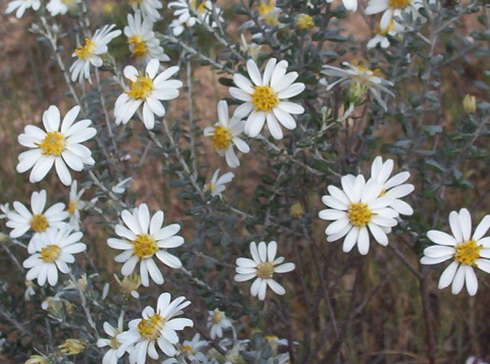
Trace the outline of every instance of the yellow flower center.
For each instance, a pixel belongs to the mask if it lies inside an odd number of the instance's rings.
[[[73,214],[76,212],[78,205],[77,201],[73,200],[72,199],[69,203],[68,208],[68,213]]]
[[[121,345],[121,344],[116,338],[117,335],[116,335],[112,337],[111,337],[109,345],[111,349],[118,350]]]
[[[274,269],[274,265],[270,262],[261,262],[263,263],[259,263],[256,269],[256,273],[257,277],[264,279],[269,279],[273,277]]]
[[[361,203],[352,203],[349,207],[348,212],[348,216],[351,223],[353,225],[360,228],[366,226],[372,219],[373,213],[369,208],[367,204]]]
[[[32,218],[30,222],[31,229],[38,233],[41,233],[46,231],[49,226],[49,224],[47,218],[42,214],[37,214],[32,217]]]
[[[469,241],[458,244],[455,246],[456,250],[455,256],[455,260],[460,263],[466,265],[477,266],[476,260],[480,258],[480,251],[483,247],[482,245],[478,245],[475,240],[469,240]]]
[[[218,126],[214,128],[214,133],[212,137],[212,146],[215,148],[219,150],[226,150],[229,146],[230,145],[232,140],[232,136],[230,130],[227,128],[222,126]]]
[[[133,241],[133,247],[134,255],[138,256],[140,259],[151,257],[159,250],[158,246],[155,240],[150,235],[146,234],[138,234],[136,240]]]
[[[53,263],[60,257],[61,253],[61,248],[57,245],[53,244],[51,244],[42,248],[41,251],[40,256],[41,254],[41,260],[45,263]]]
[[[223,317],[223,313],[220,311],[216,311],[213,313],[212,320],[213,324],[216,325],[220,323]]]
[[[57,131],[52,132],[48,132],[44,140],[39,143],[35,144],[42,149],[42,155],[60,156],[65,149],[65,139],[63,135]]]
[[[205,188],[206,191],[210,191],[213,194],[216,190],[216,185],[214,183],[208,182],[210,183],[206,183]]]
[[[313,18],[307,14],[301,14],[297,16],[296,21],[296,26],[300,29],[307,29],[311,28],[315,25],[314,22]]]
[[[393,9],[404,9],[410,5],[411,4],[411,0],[389,0],[388,3],[389,7]]]
[[[136,81],[132,82],[130,89],[127,93],[132,99],[146,99],[153,90],[153,81],[148,77],[140,76],[138,77],[137,77]]]
[[[156,340],[160,337],[162,328],[165,321],[165,318],[161,316],[156,312],[154,315],[147,319],[142,319],[138,325],[137,329],[140,335],[147,339],[152,341]]]
[[[140,36],[134,35],[130,37],[129,36],[128,42],[130,50],[134,56],[141,58],[147,55],[148,51],[148,48],[146,43]]]
[[[251,94],[252,100],[253,106],[254,104],[256,110],[260,111],[269,112],[280,102],[275,91],[269,86],[255,86],[254,88],[255,90],[253,94]]]
[[[385,36],[390,32],[394,30],[395,28],[394,20],[391,20],[390,24],[389,25],[385,30],[381,30],[379,23],[376,26],[374,30],[374,33],[380,35],[384,37]]]
[[[84,45],[80,45],[76,51],[75,49],[75,54],[80,58],[82,59],[86,59],[92,56],[94,51],[95,51],[96,46],[94,42],[90,39],[89,38],[85,38],[85,43]]]
[[[182,345],[181,350],[186,356],[187,356],[194,353],[194,351],[192,347],[193,346],[187,345]]]
[[[204,2],[204,0],[203,1],[196,9],[196,6],[197,0],[191,0],[189,4],[196,12],[201,13],[205,12],[207,10],[206,6]]]
[[[269,12],[273,11],[274,7],[274,3],[270,2],[272,3],[267,4],[263,4],[259,6],[258,11],[259,15],[262,16],[266,16]]]

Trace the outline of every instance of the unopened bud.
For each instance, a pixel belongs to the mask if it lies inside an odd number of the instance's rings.
[[[467,93],[463,100],[463,107],[466,113],[471,114],[469,113],[474,113],[476,110],[476,98],[475,96]]]
[[[304,210],[302,206],[299,202],[298,202],[290,206],[290,216],[294,218],[301,218],[304,214]]]

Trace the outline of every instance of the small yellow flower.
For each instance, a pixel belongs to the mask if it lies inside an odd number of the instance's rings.
[[[301,204],[301,203],[298,202],[290,206],[290,216],[294,218],[301,218],[304,214],[304,210]]]
[[[314,22],[313,18],[307,14],[299,14],[296,18],[296,26],[300,29],[304,30],[312,28],[315,25]]]
[[[58,348],[63,354],[68,355],[76,355],[81,353],[85,350],[87,345],[85,341],[84,340],[76,339],[66,339],[64,343],[63,344],[58,346]]]
[[[463,107],[466,113],[471,114],[469,113],[474,113],[476,110],[476,98],[475,96],[467,93],[463,100]]]

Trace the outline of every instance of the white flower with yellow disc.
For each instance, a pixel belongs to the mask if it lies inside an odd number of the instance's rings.
[[[62,273],[66,274],[70,272],[69,264],[74,263],[75,259],[73,254],[82,252],[86,249],[86,245],[80,241],[84,235],[80,232],[72,232],[70,228],[49,228],[46,233],[35,236],[32,240],[35,249],[33,254],[23,262],[23,266],[29,269],[26,275],[26,279],[31,280],[37,279],[38,285],[42,286],[47,282],[53,287],[58,281],[58,270]]]
[[[397,18],[402,18],[402,13],[410,13],[413,19],[421,17],[420,13],[417,10],[424,6],[424,0],[370,0],[364,12],[368,15],[376,14],[382,12],[384,12],[380,20],[380,24],[379,26],[382,31],[389,29],[391,22]],[[429,3],[434,3],[436,0],[429,0]]]
[[[249,146],[240,136],[243,132],[243,121],[240,119],[233,116],[230,120],[229,115],[228,106],[225,100],[221,100],[218,104],[218,122],[212,127],[206,127],[204,130],[204,135],[211,138],[212,145],[220,156],[224,156],[228,165],[232,168],[238,167],[240,163],[234,150],[234,146],[243,153],[247,153],[251,150]]]
[[[103,328],[105,333],[110,337],[106,339],[102,338],[98,339],[96,345],[100,348],[109,346],[109,350],[105,353],[102,360],[102,364],[117,364],[119,359],[124,355],[125,351],[124,349],[121,349],[121,343],[117,340],[117,336],[123,332],[123,316],[121,315],[118,321],[118,327],[116,328],[107,322],[103,322]]]
[[[362,175],[355,176],[351,175],[341,177],[342,190],[332,185],[328,186],[329,195],[322,196],[322,202],[330,208],[319,212],[319,217],[324,220],[334,221],[326,229],[327,241],[332,242],[344,237],[343,252],[350,252],[356,244],[360,253],[365,256],[368,252],[370,244],[369,231],[378,243],[384,246],[388,245],[388,238],[385,231],[389,231],[391,227],[397,225],[398,212],[389,206],[393,199],[382,195],[383,185],[371,179],[367,183]]]
[[[283,139],[283,132],[280,125],[290,130],[295,129],[297,125],[295,120],[290,114],[300,114],[304,113],[304,108],[299,104],[287,101],[285,99],[299,95],[305,88],[304,84],[299,82],[295,83],[298,76],[298,72],[291,72],[287,73],[288,62],[283,60],[278,63],[274,58],[268,61],[262,76],[254,60],[248,60],[246,64],[250,80],[240,74],[236,73],[233,77],[234,82],[237,87],[231,87],[229,90],[231,96],[239,100],[245,102],[235,110],[234,117],[241,118],[248,116],[244,128],[245,133],[251,137],[256,137],[261,131],[266,121],[272,136],[276,139]]]
[[[154,360],[158,360],[159,355],[156,349],[156,344],[162,350],[165,355],[172,357],[176,355],[177,351],[175,346],[180,341],[176,331],[180,331],[187,327],[193,327],[193,321],[189,319],[175,317],[182,314],[182,310],[190,304],[183,296],[179,297],[172,301],[170,293],[162,293],[158,299],[156,310],[149,306],[143,310],[141,319],[136,319],[129,322],[129,330],[118,335],[117,339],[121,344],[120,350],[126,350],[130,352],[129,360],[131,364],[145,364],[147,355]]]
[[[164,53],[164,49],[160,46],[160,42],[156,37],[153,31],[153,23],[150,18],[143,18],[139,10],[133,15],[129,13],[127,17],[128,25],[124,29],[124,33],[128,39],[129,49],[132,55],[133,56],[138,59],[144,59],[149,62],[152,59],[157,59],[161,61],[168,61],[171,59]]]
[[[219,338],[223,337],[223,331],[232,327],[232,323],[230,319],[226,317],[225,313],[216,308],[216,309],[212,311],[208,311],[207,327],[209,330],[211,339]]]
[[[45,233],[50,228],[60,228],[67,223],[63,222],[70,215],[65,211],[65,205],[62,203],[57,203],[45,210],[47,197],[47,193],[44,189],[39,192],[33,192],[31,196],[31,208],[32,212],[27,209],[23,204],[17,201],[13,202],[13,209],[6,213],[8,219],[6,226],[13,229],[10,233],[10,238],[17,238],[22,236],[30,230],[33,234],[33,239],[37,235]],[[30,243],[27,250],[31,255],[35,250],[34,245]]]
[[[115,38],[121,34],[120,30],[112,30],[117,25],[113,24],[111,25],[107,25],[100,29],[96,30],[92,37],[86,37],[84,43],[77,48],[73,54],[73,57],[77,57],[75,61],[71,66],[69,70],[71,74],[71,80],[81,82],[85,79],[91,82],[90,71],[90,67],[91,65],[98,68],[103,65],[103,61],[100,56],[108,52],[108,44]]]
[[[115,261],[119,263],[124,263],[121,269],[122,276],[127,276],[133,273],[138,262],[140,266],[140,271],[141,283],[148,288],[149,284],[149,276],[157,284],[163,284],[164,278],[154,260],[154,257],[158,258],[161,262],[170,267],[178,270],[182,265],[180,260],[175,256],[167,252],[167,249],[179,247],[184,243],[184,239],[180,236],[176,235],[180,230],[180,225],[174,224],[163,227],[164,219],[164,212],[158,211],[150,218],[149,210],[146,204],[142,204],[132,211],[126,210],[122,211],[121,217],[125,225],[116,225],[115,233],[122,238],[112,238],[108,239],[108,245],[112,248],[125,251],[116,256]]]
[[[174,14],[177,18],[170,25],[171,30],[172,28],[174,36],[179,36],[185,29],[185,27],[191,28],[196,24],[208,23],[212,28],[217,26],[216,22],[212,21],[213,5],[210,0],[203,0],[199,6],[197,6],[197,0],[177,0],[169,3],[168,6],[171,9],[175,9]],[[219,13],[220,12],[219,8],[215,7],[214,12]],[[222,21],[221,15],[219,17],[220,21]]]
[[[154,22],[162,18],[159,12],[163,7],[162,1],[158,0],[129,0],[129,3],[132,7],[134,12],[140,10],[144,18],[148,18]]]
[[[490,215],[484,216],[472,235],[472,223],[471,216],[468,210],[464,208],[459,211],[452,211],[449,215],[449,223],[452,235],[436,230],[432,230],[427,233],[427,237],[435,244],[424,249],[423,256],[420,261],[423,264],[433,265],[441,263],[448,260],[454,260],[446,267],[439,280],[438,288],[443,289],[451,285],[451,293],[458,294],[466,284],[467,293],[472,296],[476,294],[478,289],[478,283],[474,268],[478,268],[490,274],[490,237],[484,237],[490,227]]]
[[[247,280],[255,279],[250,289],[251,296],[258,296],[259,300],[264,300],[266,296],[267,285],[278,295],[284,295],[286,291],[283,286],[276,282],[273,278],[276,273],[286,273],[295,269],[295,263],[284,263],[284,257],[280,257],[276,258],[277,248],[277,244],[274,240],[269,243],[261,242],[257,245],[254,241],[250,245],[250,250],[252,259],[240,257],[236,261],[236,273],[234,280],[238,282],[249,281]]]
[[[19,154],[19,161],[16,172],[23,173],[32,168],[29,179],[32,184],[42,180],[54,165],[58,176],[63,184],[67,186],[71,185],[72,179],[68,167],[78,172],[82,171],[86,165],[95,165],[90,149],[81,144],[95,136],[97,130],[91,127],[91,121],[86,119],[75,122],[81,108],[76,106],[69,110],[60,125],[60,113],[58,108],[52,104],[44,113],[42,119],[46,132],[35,126],[26,126],[23,133],[19,136],[18,141],[22,145],[33,149]]]
[[[214,173],[210,181],[211,182],[206,183],[204,187],[204,191],[210,191],[212,196],[217,196],[222,197],[222,193],[226,190],[226,184],[232,181],[235,176],[232,172],[228,172],[219,177],[220,169],[217,169]]]
[[[124,67],[124,75],[131,83],[128,89],[116,99],[114,114],[116,118],[116,124],[126,124],[136,112],[141,105],[143,105],[143,122],[147,129],[153,129],[155,121],[155,114],[159,117],[165,116],[166,111],[161,101],[174,99],[178,97],[179,93],[179,88],[184,84],[179,80],[169,80],[169,78],[178,72],[179,68],[175,66],[169,68],[157,75],[161,63],[156,59],[152,59],[146,67],[144,74],[139,73],[135,67],[131,66]]]

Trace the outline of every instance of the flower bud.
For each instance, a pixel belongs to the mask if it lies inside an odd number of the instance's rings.
[[[475,96],[467,93],[463,100],[463,107],[465,111],[467,114],[474,113],[476,110],[476,98]]]
[[[290,216],[294,218],[301,218],[304,214],[304,210],[302,206],[299,202],[298,202],[290,206]]]
[[[85,341],[78,339],[66,339],[64,343],[63,344],[58,346],[58,348],[63,354],[68,355],[76,355],[81,353],[86,349],[86,345]]]
[[[313,18],[307,14],[299,14],[296,18],[296,25],[298,29],[304,30],[312,28],[315,25],[314,22]]]

